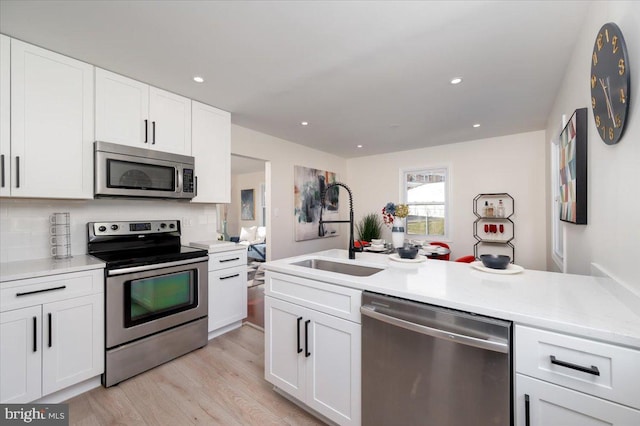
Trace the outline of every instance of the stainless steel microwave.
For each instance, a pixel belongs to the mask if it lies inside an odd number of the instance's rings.
[[[125,197],[179,199],[192,199],[197,193],[197,179],[194,172],[194,157],[181,155],[105,142],[96,141],[94,145],[94,193],[96,198],[105,197]]]

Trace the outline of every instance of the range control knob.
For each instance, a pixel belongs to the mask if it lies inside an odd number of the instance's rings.
[[[160,228],[164,229],[164,227],[165,229],[167,225],[165,223],[161,223],[160,226]]]
[[[175,228],[175,224],[172,223],[168,226],[172,229]]]
[[[107,228],[104,226],[99,226],[98,231],[101,232],[105,232]]]
[[[119,226],[115,224],[114,224],[110,226],[111,230],[115,231],[118,230]]]

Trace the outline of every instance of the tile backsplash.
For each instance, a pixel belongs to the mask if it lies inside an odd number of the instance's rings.
[[[7,262],[51,257],[50,250],[49,216],[55,212],[69,212],[71,224],[71,255],[87,254],[87,223],[98,221],[151,220],[180,220],[182,228],[182,243],[186,245],[191,241],[208,240],[218,238],[216,204],[193,204],[184,202],[163,200],[104,199],[94,200],[51,200],[29,199],[0,199],[0,262]]]

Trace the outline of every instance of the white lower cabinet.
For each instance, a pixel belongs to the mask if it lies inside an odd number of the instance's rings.
[[[208,297],[208,329],[210,337],[214,337],[217,330],[228,331],[225,327],[241,326],[241,322],[247,315],[247,261],[246,248],[242,247],[237,249],[209,254],[208,268],[209,272],[208,279],[209,286]]]
[[[553,425],[570,426],[625,426],[640,425],[640,411],[621,405],[523,375],[517,373],[516,378],[517,394],[516,398],[517,426],[549,426]]]
[[[104,368],[104,302],[102,288],[102,269],[96,272],[67,274],[36,279],[22,280],[25,285],[3,289],[3,304],[8,301],[12,306],[29,305],[6,311],[3,305],[0,317],[0,403],[27,403],[85,380],[100,375]],[[95,293],[77,297],[74,288],[63,288],[67,276],[72,281],[85,281],[85,293]],[[13,298],[9,297],[10,293],[15,293]]]
[[[359,425],[361,420],[361,324],[273,297],[268,294],[265,298],[265,376],[266,380],[318,413],[341,425]],[[267,272],[266,282],[269,288],[273,282],[273,274]],[[344,289],[351,292],[358,292],[350,289]]]
[[[637,389],[640,376],[640,351],[555,332],[517,325],[515,329],[515,400],[516,426],[544,426],[551,425],[574,426],[587,426],[604,425],[623,426],[640,425],[640,393]]]

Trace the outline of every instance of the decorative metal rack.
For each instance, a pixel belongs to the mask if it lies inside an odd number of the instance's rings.
[[[480,193],[473,200],[473,212],[476,218],[473,224],[473,236],[477,241],[474,245],[474,256],[479,259],[480,254],[485,254],[483,249],[489,246],[494,246],[498,245],[506,247],[511,256],[511,263],[515,262],[515,248],[512,243],[515,233],[515,225],[511,218],[515,210],[515,200],[507,193]],[[485,201],[494,203],[494,209],[497,209],[497,204],[499,200],[503,200],[504,210],[504,217],[490,216],[483,216],[482,211]],[[490,238],[484,230],[484,225],[493,225],[488,222],[492,222],[497,227],[503,225],[505,233],[497,234],[502,236],[497,238]],[[494,255],[500,253],[490,253]]]

